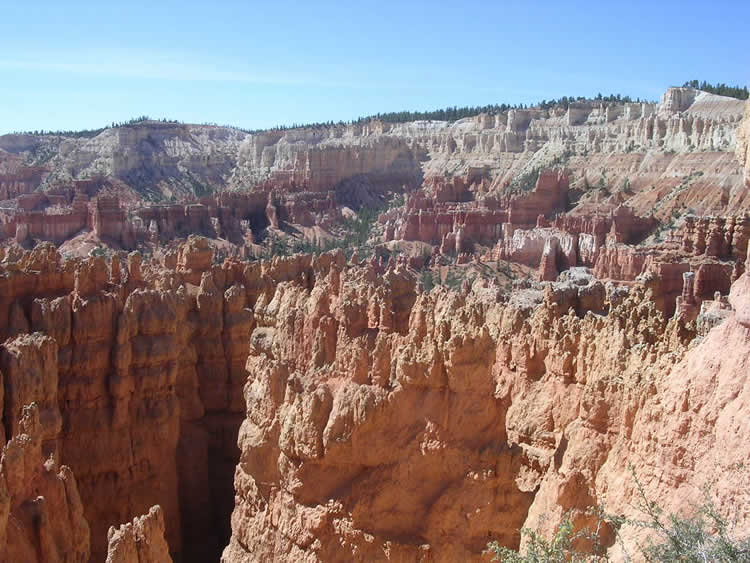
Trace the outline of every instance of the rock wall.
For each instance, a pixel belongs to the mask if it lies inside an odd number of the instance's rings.
[[[89,527],[84,516],[80,497],[73,474],[68,466],[59,466],[55,457],[46,457],[42,450],[46,432],[37,403],[32,403],[23,407],[12,434],[4,444],[0,458],[0,558],[4,561],[22,561],[32,563],[60,562],[85,563],[89,560]]]
[[[718,204],[731,213],[741,204],[742,170],[732,154],[746,146],[736,129],[744,111],[742,101],[688,89],[668,89],[660,104],[611,104],[591,101],[575,104],[564,113],[560,108],[513,110],[497,115],[481,115],[451,123],[428,120],[390,125],[379,121],[248,134],[231,128],[150,122],[108,129],[91,139],[8,135],[0,137],[0,150],[7,150],[5,159],[32,162],[44,154],[37,166],[43,174],[42,185],[47,188],[86,178],[109,177],[151,198],[180,199],[226,188],[245,190],[270,183],[284,190],[327,191],[349,181],[347,192],[367,181],[392,188],[420,185],[422,178],[466,176],[473,179],[484,178],[488,190],[500,194],[514,179],[564,159],[578,181],[586,177],[596,182],[604,175],[608,184],[618,185],[628,180],[634,188],[655,192],[653,202],[634,200],[633,207],[643,214],[681,182],[672,181],[692,173],[698,160],[705,175],[680,196],[702,214]],[[728,194],[728,202],[722,203],[707,188],[719,184]],[[19,192],[16,188],[6,188],[7,194]]]
[[[461,201],[465,184],[460,180],[452,182],[450,190],[446,190],[444,184],[432,184],[431,190],[439,189],[437,196],[421,191],[410,196],[403,211],[395,210],[380,216],[379,220],[384,226],[386,240],[419,241],[435,245],[445,245],[446,236],[454,241],[452,253],[460,253],[470,249],[470,245],[476,243],[491,245],[503,238],[504,225],[526,226],[535,224],[539,217],[552,216],[567,209],[568,174],[560,170],[545,170],[539,176],[533,189],[527,194],[516,194],[499,199],[489,198],[482,201]],[[441,201],[445,196],[446,191],[452,192],[448,197],[456,199],[448,202]]]
[[[630,461],[649,495],[676,509],[712,476],[718,464],[726,467],[747,457],[747,393],[743,386],[748,290],[748,275],[737,277],[730,298],[736,314],[716,300],[725,321],[707,326],[702,340],[691,345],[697,326],[682,314],[667,322],[660,309],[676,293],[693,307],[727,288],[734,271],[723,262],[701,262],[686,294],[684,275],[692,264],[660,262],[648,254],[630,290],[607,288],[597,281],[546,284],[536,305],[508,298],[496,287],[478,282],[451,293],[442,287],[425,294],[405,262],[346,264],[343,252],[254,263],[227,260],[218,266],[205,239],[189,238],[167,268],[133,254],[125,261],[94,258],[62,261],[52,246],[3,255],[0,283],[0,369],[3,375],[2,432],[8,443],[0,467],[9,491],[9,525],[22,526],[0,541],[16,560],[161,560],[167,547],[184,560],[211,560],[222,550],[225,562],[253,559],[478,560],[490,538],[517,548],[522,525],[548,530],[570,509],[577,526],[589,522],[588,505],[630,515],[638,493],[625,462]],[[726,500],[747,498],[741,479],[727,478],[716,493]],[[566,247],[548,237],[540,250],[543,262]],[[62,517],[45,524],[43,506],[38,495]],[[628,246],[612,241],[600,251],[600,258]],[[17,449],[33,452],[18,462]],[[629,259],[611,262],[625,269]]]
[[[527,265],[533,267],[538,267],[542,261],[543,255],[552,255],[559,266],[558,270],[566,269],[578,265],[578,237],[555,229],[547,228],[537,228],[529,230],[517,229],[513,231],[512,237],[504,240],[496,250],[497,258]]]
[[[568,312],[573,298],[568,290],[548,287],[542,305],[531,309],[499,304],[497,290],[476,285],[466,296],[438,290],[416,296],[412,277],[403,269],[389,269],[378,286],[371,285],[375,272],[367,268],[333,269],[310,284],[280,284],[266,302],[256,304],[245,394],[248,409],[240,433],[241,458],[235,476],[237,500],[232,519],[232,539],[223,556],[223,562],[265,559],[328,560],[351,558],[366,560],[479,560],[489,538],[517,548],[522,524],[549,531],[569,509],[577,526],[591,521],[585,509],[592,504],[630,516],[639,493],[626,464],[631,463],[646,492],[672,509],[681,508],[715,472],[747,457],[747,429],[738,423],[748,406],[742,359],[747,352],[746,328],[736,319],[717,326],[701,344],[685,354],[694,333],[678,319],[665,323],[644,286],[634,286],[629,297],[608,303],[606,316]],[[746,499],[748,494],[741,478],[723,480],[720,498]],[[715,353],[731,341],[738,350],[717,363]],[[637,536],[639,530],[625,530],[626,538]],[[695,416],[705,408],[711,417]]]
[[[214,265],[213,252],[204,239],[191,237],[180,249],[170,270],[154,262],[141,263],[140,255],[132,253],[125,264],[115,256],[110,263],[98,258],[62,260],[51,245],[40,245],[33,251],[6,255],[0,267],[0,338],[13,337],[0,346],[0,367],[5,379],[3,434],[15,435],[23,406],[35,401],[40,415],[40,443],[45,455],[52,454],[75,472],[84,516],[90,527],[91,558],[102,561],[107,551],[108,527],[129,521],[158,502],[164,513],[165,537],[174,553],[181,553],[184,561],[215,559],[230,538],[229,517],[234,505],[233,475],[238,460],[237,433],[246,411],[242,393],[250,334],[255,325],[252,305],[283,281],[312,276],[314,262],[327,269],[332,257],[299,256],[288,260],[254,264],[232,261]]]
[[[352,197],[351,193],[342,195],[333,190],[316,192],[306,191],[285,192],[270,184],[250,192],[225,192],[204,197],[192,203],[179,203],[138,206],[122,201],[119,197],[94,190],[95,195],[91,200],[83,190],[62,190],[63,194],[38,192],[17,197],[13,207],[0,208],[0,240],[13,239],[20,244],[30,240],[47,241],[60,244],[80,233],[93,233],[95,243],[119,250],[130,250],[143,243],[158,245],[195,234],[216,238],[224,238],[241,247],[252,243],[255,235],[268,226],[278,229],[282,223],[308,227],[316,225],[327,228],[341,218],[340,207]],[[375,197],[379,204],[382,188],[361,191],[362,204],[373,204]]]
[[[343,180],[362,175],[370,175],[380,183],[388,183],[396,186],[419,183],[421,176],[417,158],[408,140],[380,133],[372,128],[354,125],[295,130],[286,132],[268,132],[247,137],[239,148],[237,165],[231,182],[236,184],[253,185],[268,180],[281,186],[299,186],[314,191],[329,190]]]
[[[45,169],[41,167],[27,167],[23,166],[19,163],[14,163],[15,165],[9,168],[13,171],[3,171],[4,167],[0,166],[0,200],[5,200],[21,196],[32,192],[41,184],[45,174]]]

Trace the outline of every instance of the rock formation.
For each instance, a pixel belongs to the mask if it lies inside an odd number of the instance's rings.
[[[631,460],[648,491],[677,509],[687,488],[704,483],[718,459],[729,464],[747,455],[739,417],[744,416],[741,370],[747,275],[740,276],[732,287],[731,306],[715,305],[725,322],[706,327],[702,343],[689,349],[697,327],[682,313],[667,322],[657,306],[673,292],[690,306],[711,300],[722,271],[704,261],[685,287],[681,268],[645,261],[663,282],[642,276],[624,296],[593,279],[573,277],[543,286],[536,302],[506,301],[497,285],[465,284],[459,293],[438,289],[420,293],[414,272],[402,262],[347,264],[343,252],[251,263],[229,260],[217,266],[205,240],[191,237],[168,268],[136,257],[107,264],[102,257],[62,261],[52,247],[42,246],[3,262],[0,332],[9,338],[0,351],[4,383],[3,418],[9,444],[32,444],[34,473],[19,473],[4,461],[12,510],[27,510],[31,482],[49,483],[41,496],[65,507],[69,516],[50,527],[46,546],[68,561],[94,559],[149,561],[163,556],[162,530],[172,552],[206,561],[224,547],[224,561],[264,558],[327,560],[338,559],[478,559],[489,538],[517,547],[521,526],[545,527],[572,509],[577,526],[586,522],[589,504],[627,513],[636,493],[624,462]],[[15,555],[36,546],[33,536],[7,548]],[[732,480],[722,486],[721,498],[744,494]],[[717,418],[683,423],[705,407]],[[710,359],[717,349],[737,350],[719,362]],[[737,433],[737,445],[729,457],[722,446]],[[148,512],[120,530],[106,530]],[[542,256],[553,256],[551,243],[545,241]],[[232,511],[232,533],[223,530]],[[658,464],[641,462],[658,454]]]
[[[574,103],[563,115],[560,108],[516,110],[497,115],[482,115],[454,122],[364,123],[251,134],[228,128],[146,122],[105,130],[93,138],[5,135],[0,140],[0,196],[13,202],[0,207],[0,238],[48,240],[59,244],[83,232],[93,231],[97,241],[131,250],[140,241],[165,241],[195,233],[224,238],[241,247],[269,225],[330,226],[338,220],[340,207],[372,206],[389,193],[402,193],[422,185],[438,204],[476,202],[477,212],[459,213],[459,220],[481,235],[495,236],[501,222],[532,226],[538,215],[565,210],[565,201],[553,201],[561,194],[559,180],[541,175],[534,197],[515,198],[507,218],[501,218],[492,206],[508,197],[508,191],[521,189],[542,170],[558,164],[568,168],[570,186],[583,192],[578,207],[627,204],[640,217],[652,212],[662,221],[688,207],[700,214],[742,212],[749,203],[743,183],[743,170],[733,153],[746,160],[746,126],[741,125],[743,102],[682,87],[667,90],[660,104],[609,104],[591,101]],[[438,213],[438,222],[456,222],[456,209]],[[31,165],[38,154],[46,155],[44,161]],[[547,184],[553,199],[543,198]],[[156,197],[162,204],[143,203]]]
[[[251,305],[279,282],[312,275],[311,256],[270,264],[229,261],[217,266],[204,239],[192,238],[181,248],[173,269],[163,269],[153,262],[142,266],[138,254],[130,255],[126,267],[114,259],[109,267],[102,257],[63,261],[51,246],[42,245],[0,266],[0,338],[11,337],[0,348],[0,368],[5,380],[3,419],[7,439],[19,432],[18,420],[25,405],[35,401],[39,415],[39,441],[45,455],[52,455],[74,471],[86,520],[91,528],[91,555],[99,561],[106,554],[107,529],[146,512],[157,501],[165,515],[165,536],[174,553],[185,550],[198,560],[211,559],[229,540],[229,518],[233,505],[232,478],[239,455],[235,439],[245,411],[242,389],[246,378],[245,365],[254,318]]]
[[[4,445],[0,462],[0,558],[4,561],[85,563],[89,558],[89,527],[84,517],[82,504],[73,474],[68,466],[59,466],[54,454],[47,459],[42,453],[45,430],[40,419],[40,408],[33,402],[23,408],[12,435]]]
[[[449,561],[479,559],[489,537],[517,546],[519,526],[551,526],[570,509],[578,526],[586,522],[586,507],[596,505],[627,513],[638,493],[626,466],[629,459],[649,492],[678,510],[689,488],[710,480],[713,464],[731,465],[747,456],[735,409],[744,408],[742,359],[746,345],[720,365],[700,363],[725,340],[744,339],[740,323],[730,320],[713,330],[706,341],[679,362],[693,334],[680,320],[665,322],[640,287],[603,317],[582,311],[574,315],[569,290],[549,288],[542,305],[530,311],[497,304],[496,290],[476,290],[465,297],[436,291],[414,298],[407,273],[396,269],[385,275],[382,296],[365,297],[369,271],[349,268],[335,275],[317,276],[315,286],[283,285],[256,314],[259,323],[253,334],[245,393],[248,411],[239,438],[242,453],[234,481],[237,492],[232,541],[223,554],[224,562],[260,559],[328,560],[349,557],[364,560],[392,559]],[[393,304],[402,321],[390,323],[370,314],[373,300]],[[685,425],[704,406],[727,422],[713,427],[712,419]],[[745,487],[736,480],[723,484],[722,496],[746,495]],[[703,385],[714,375],[722,374],[728,388]],[[737,448],[727,457],[722,441],[729,436]],[[721,408],[723,397],[734,397],[731,408]],[[686,460],[684,443],[692,444]]]
[[[750,182],[750,101],[745,103],[745,107],[744,116],[742,121],[738,128],[737,137],[737,155],[740,163],[744,165],[746,183]]]
[[[108,533],[108,546],[106,563],[171,563],[168,546],[164,538],[164,517],[160,506],[156,505],[149,510],[148,514],[134,518],[132,522],[124,524],[118,528],[111,527]]]

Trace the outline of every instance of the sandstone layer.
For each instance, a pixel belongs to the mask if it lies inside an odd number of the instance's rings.
[[[23,408],[17,427],[12,437],[5,443],[0,460],[0,558],[4,561],[85,563],[89,558],[89,527],[83,513],[83,509],[75,479],[69,467],[59,466],[54,456],[47,458],[41,453],[44,433],[38,405],[33,402]]]
[[[457,292],[438,288],[424,293],[407,261],[349,263],[342,252],[250,263],[231,260],[216,265],[206,239],[189,238],[169,267],[131,254],[125,262],[98,257],[63,261],[51,246],[4,257],[0,311],[2,344],[4,461],[11,519],[29,531],[5,535],[9,553],[56,553],[36,560],[103,560],[108,555],[141,562],[163,555],[162,531],[171,551],[187,560],[211,560],[224,546],[224,561],[287,560],[477,560],[490,538],[516,548],[524,525],[548,530],[569,510],[581,526],[591,505],[630,515],[637,493],[628,463],[651,495],[673,510],[682,509],[718,466],[727,467],[747,457],[745,377],[748,274],[737,277],[728,302],[695,299],[696,277],[677,276],[677,314],[669,321],[664,315],[666,265],[624,287],[607,286],[590,276],[574,277],[508,294],[498,286],[478,279]],[[723,481],[718,490],[723,507],[747,493],[741,478]],[[63,515],[47,528],[25,514],[42,512],[35,494]],[[22,443],[27,461],[10,465]],[[107,531],[142,514],[149,514],[118,530]]]
[[[108,534],[108,546],[106,563],[172,563],[168,547],[164,539],[164,523],[163,512],[157,504],[149,510],[148,514],[134,518],[132,522],[124,524],[118,528],[111,527]]]
[[[8,440],[22,433],[21,414],[33,402],[38,416],[39,465],[50,455],[75,473],[83,514],[90,530],[91,559],[102,560],[106,553],[108,527],[130,521],[158,502],[164,515],[165,536],[173,553],[184,554],[185,560],[201,561],[216,557],[229,538],[229,516],[234,506],[233,475],[238,458],[237,433],[246,412],[242,389],[246,379],[245,365],[255,318],[252,305],[284,280],[312,277],[313,264],[329,264],[333,257],[300,256],[289,261],[216,263],[205,239],[190,237],[169,268],[155,262],[143,262],[136,252],[120,262],[119,257],[64,260],[50,245],[40,245],[33,252],[7,253],[0,265],[0,322],[0,370],[4,377],[3,432]]]
[[[101,560],[106,552],[107,529],[147,512],[155,502],[164,509],[167,539],[175,552],[182,551],[183,539],[210,551],[219,549],[228,536],[228,515],[232,508],[231,478],[238,455],[235,438],[244,410],[241,394],[252,313],[246,309],[247,295],[245,285],[261,284],[260,263],[253,269],[237,263],[225,270],[213,264],[210,249],[198,242],[184,248],[180,269],[162,272],[150,265],[142,270],[139,255],[130,256],[127,265],[113,259],[108,265],[102,258],[63,262],[52,247],[41,246],[10,261],[7,255],[0,272],[0,336],[10,337],[0,349],[0,365],[5,381],[4,421],[8,440],[19,432],[17,422],[25,404],[37,402],[40,422],[40,448],[73,469],[91,536],[92,559]],[[182,518],[180,507],[191,507]]]

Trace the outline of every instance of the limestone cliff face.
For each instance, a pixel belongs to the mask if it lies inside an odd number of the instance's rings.
[[[236,163],[236,156],[239,144],[246,134],[232,129],[207,126],[187,126],[155,122],[147,124],[108,129],[92,139],[64,141],[48,164],[52,171],[48,183],[63,182],[75,178],[88,178],[100,176],[112,176],[145,193],[161,193],[167,196],[198,192],[225,184]]]
[[[395,185],[416,183],[421,177],[418,160],[409,140],[385,134],[366,126],[335,127],[285,132],[267,132],[248,137],[239,148],[238,165],[232,180],[232,184],[250,186],[270,179],[279,184],[303,186],[313,191],[322,191],[333,187],[343,180],[363,175],[371,175],[380,182],[384,181]]]
[[[379,285],[371,285],[376,273],[367,267],[334,268],[315,276],[314,283],[283,283],[256,306],[245,394],[248,410],[238,438],[242,452],[235,476],[236,505],[232,518],[232,538],[222,561],[271,560],[479,560],[489,538],[517,547],[521,525],[551,529],[568,510],[578,526],[590,521],[585,507],[598,504],[613,512],[631,515],[638,494],[627,464],[631,463],[649,495],[678,510],[715,471],[747,457],[748,429],[740,423],[748,407],[742,363],[748,348],[743,318],[727,321],[686,354],[694,333],[679,320],[665,322],[643,287],[635,287],[625,300],[590,291],[584,306],[569,289],[548,287],[541,306],[500,304],[498,290],[477,285],[465,295],[439,290],[417,296],[411,275],[398,268],[387,271]],[[721,488],[722,499],[747,497],[742,479],[726,479]],[[737,352],[718,360],[716,354],[730,344]],[[585,312],[599,308],[608,312],[604,317]]]

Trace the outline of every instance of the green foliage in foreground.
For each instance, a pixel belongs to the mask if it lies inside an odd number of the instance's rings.
[[[501,546],[496,542],[489,542],[487,551],[493,554],[493,561],[499,561],[509,563],[581,563],[596,560],[596,556],[580,553],[573,549],[572,545],[577,536],[573,531],[571,519],[567,518],[559,525],[552,540],[547,540],[532,530],[523,529],[521,533],[529,538],[528,548],[523,555],[513,550]]]
[[[487,552],[492,555],[492,560],[507,563],[577,563],[610,561],[601,549],[600,532],[604,524],[615,531],[617,539],[621,544],[627,562],[636,555],[622,541],[618,531],[624,526],[634,526],[651,530],[655,534],[646,545],[636,545],[637,559],[657,563],[683,562],[688,563],[720,562],[725,563],[750,563],[750,537],[740,538],[735,535],[732,521],[721,515],[706,492],[706,501],[690,517],[683,517],[665,513],[656,502],[648,500],[641,483],[635,479],[640,499],[638,507],[645,515],[644,520],[636,520],[599,513],[597,529],[575,532],[569,513],[557,528],[553,537],[549,541],[533,530],[523,528],[520,533],[527,538],[527,548],[523,554],[500,545],[495,541],[487,544]],[[577,539],[585,539],[592,548],[587,552],[575,548]]]
[[[657,540],[650,540],[646,546],[637,546],[640,556],[648,562],[661,563],[681,562],[690,563],[719,562],[750,562],[750,538],[737,539],[731,535],[729,523],[710,506],[703,506],[693,517],[681,518],[673,514],[664,517],[660,510],[654,513],[655,519],[643,521],[619,520],[618,525],[631,525],[649,528],[657,532]],[[552,539],[548,540],[532,530],[523,529],[521,534],[528,538],[528,545],[524,554],[490,541],[486,550],[494,556],[492,560],[506,563],[586,563],[610,561],[607,556],[578,550],[573,547],[575,540],[586,534],[582,532],[574,533],[572,521],[567,517],[558,527]],[[633,556],[630,552],[627,561]]]

